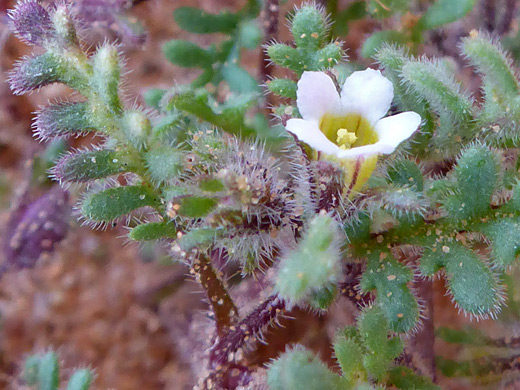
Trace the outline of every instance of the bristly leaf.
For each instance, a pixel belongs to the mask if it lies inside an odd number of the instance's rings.
[[[423,274],[432,275],[441,268],[445,268],[449,291],[457,305],[467,313],[478,318],[494,317],[502,304],[501,288],[498,284],[497,278],[490,269],[475,253],[458,242],[441,242],[426,250],[421,259],[420,268]]]
[[[157,240],[165,238],[176,238],[177,230],[175,224],[169,221],[163,221],[161,222],[152,222],[140,224],[131,230],[128,235],[130,239],[137,241],[148,241]]]
[[[158,208],[161,204],[160,200],[154,192],[149,187],[137,185],[132,186],[115,187],[96,193],[90,194],[84,199],[81,205],[81,213],[86,220],[98,223],[108,223],[139,208],[147,206]]]
[[[297,347],[284,353],[273,362],[269,367],[267,380],[270,390],[299,390],[303,389],[310,390],[339,390],[339,377],[327,368],[323,362],[311,352],[300,346]]]
[[[32,91],[53,83],[58,82],[66,83],[72,80],[68,76],[66,67],[63,61],[53,53],[47,52],[41,55],[32,57],[28,57],[17,63],[10,75],[9,81],[11,89],[14,94],[21,95]]]
[[[57,355],[53,352],[49,352],[42,356],[39,363],[38,376],[38,382],[39,390],[58,390],[59,382],[59,368]]]
[[[277,277],[275,288],[279,295],[288,301],[291,305],[302,303],[307,300],[312,292],[316,291],[335,283],[338,276],[340,264],[340,237],[336,223],[330,216],[322,215],[314,218],[310,223],[308,231],[304,234],[296,250],[292,251],[280,261],[280,267]]]
[[[407,332],[415,327],[419,318],[419,309],[417,301],[407,286],[413,277],[411,270],[397,261],[389,252],[375,252],[369,255],[369,259],[366,271],[363,275],[360,285],[363,292],[368,292],[374,289],[377,289],[377,298],[376,302],[384,314],[392,330],[399,332]]]
[[[48,140],[57,137],[79,136],[89,132],[98,131],[103,131],[95,124],[94,115],[87,102],[72,102],[70,103],[62,103],[49,105],[42,108],[37,114],[34,124],[34,133],[36,138],[43,140]]]
[[[74,373],[69,380],[66,390],[88,390],[93,380],[93,374],[90,370],[86,369],[81,369],[74,372]]]
[[[476,145],[465,150],[457,161],[455,172],[457,193],[447,198],[445,205],[453,219],[460,220],[485,214],[490,209],[491,196],[496,188],[498,177],[498,165],[497,158],[492,150],[482,145]]]
[[[461,45],[462,51],[476,68],[482,76],[486,87],[490,89],[490,94],[486,100],[497,100],[504,103],[511,98],[519,93],[520,87],[514,71],[512,61],[503,50],[498,41],[494,41],[489,37],[481,33],[475,36],[474,35],[464,38]]]
[[[82,183],[111,176],[125,172],[137,171],[137,164],[127,153],[104,149],[101,150],[85,151],[80,151],[68,154],[61,158],[51,171],[54,178],[60,182],[78,182]]]

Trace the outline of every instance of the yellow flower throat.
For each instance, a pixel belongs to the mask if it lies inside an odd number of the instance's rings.
[[[376,143],[378,140],[377,134],[367,120],[358,114],[350,114],[343,116],[335,116],[327,114],[322,117],[319,125],[320,129],[328,139],[337,144],[340,148],[346,150],[355,147]]]
[[[340,149],[346,150],[357,147],[376,143],[379,140],[377,134],[369,121],[358,114],[351,114],[343,116],[334,116],[326,113],[321,120],[319,125],[320,129],[328,139],[340,147]],[[371,175],[377,164],[377,154],[363,157],[339,159],[334,156],[326,156],[325,158],[336,162],[342,167],[345,173],[344,178],[344,193],[347,197],[351,197],[359,191]]]

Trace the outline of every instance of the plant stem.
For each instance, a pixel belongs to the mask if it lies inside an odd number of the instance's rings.
[[[279,5],[279,0],[266,0],[264,8],[261,15],[262,25],[264,32],[263,48],[264,47],[276,38],[278,33]],[[260,83],[266,83],[269,79],[273,69],[269,66],[270,61],[265,50],[262,50],[260,68]]]
[[[285,302],[277,296],[272,295],[263,302],[252,312],[242,320],[235,326],[230,327],[227,333],[220,337],[210,353],[210,365],[215,366],[220,366],[228,364],[230,357],[234,358],[234,354],[242,347],[245,342],[257,339],[263,329],[268,326],[274,321],[276,321],[285,310]]]
[[[436,370],[434,344],[435,337],[434,332],[434,316],[433,293],[433,282],[430,280],[416,280],[414,285],[418,298],[422,301],[424,305],[422,325],[420,330],[414,335],[411,341],[414,356],[419,360],[420,364],[416,365],[423,369],[423,373],[431,378],[434,383],[436,380]]]
[[[238,311],[228,292],[220,275],[213,266],[210,258],[206,253],[199,253],[195,259],[191,268],[190,273],[194,274],[197,281],[201,284],[204,289],[205,293],[214,313],[217,332],[217,336],[221,337],[227,334],[227,330],[237,321]]]

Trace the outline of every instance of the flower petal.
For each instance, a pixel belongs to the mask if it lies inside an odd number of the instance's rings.
[[[304,72],[297,84],[297,107],[302,117],[306,120],[315,120],[319,122],[325,113],[338,114],[341,109],[341,104],[339,96],[333,81],[328,75],[323,72]]]
[[[326,154],[336,155],[339,150],[339,147],[333,143],[320,131],[318,122],[314,121],[309,121],[301,119],[291,119],[287,121],[286,129],[297,137],[301,141],[306,143],[313,149]]]
[[[393,85],[388,79],[383,76],[379,70],[368,68],[366,70],[353,72],[346,80],[341,91],[341,101],[344,113],[356,113],[360,114],[364,117],[373,125],[387,113],[389,109],[394,96]]]
[[[357,147],[345,150],[340,150],[335,154],[339,159],[352,158],[362,156],[366,158],[372,156],[382,154],[388,154],[392,153],[395,149],[395,147],[381,142],[376,143]]]
[[[421,122],[420,114],[411,111],[405,112],[384,118],[379,121],[375,124],[375,130],[379,137],[379,142],[392,146],[395,148],[403,141],[409,138],[418,128]]]

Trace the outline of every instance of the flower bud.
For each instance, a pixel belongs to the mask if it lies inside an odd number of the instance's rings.
[[[32,45],[44,46],[47,41],[55,36],[55,31],[49,14],[46,9],[35,0],[17,2],[18,3],[15,8],[8,13],[11,19],[11,26],[22,41]]]

